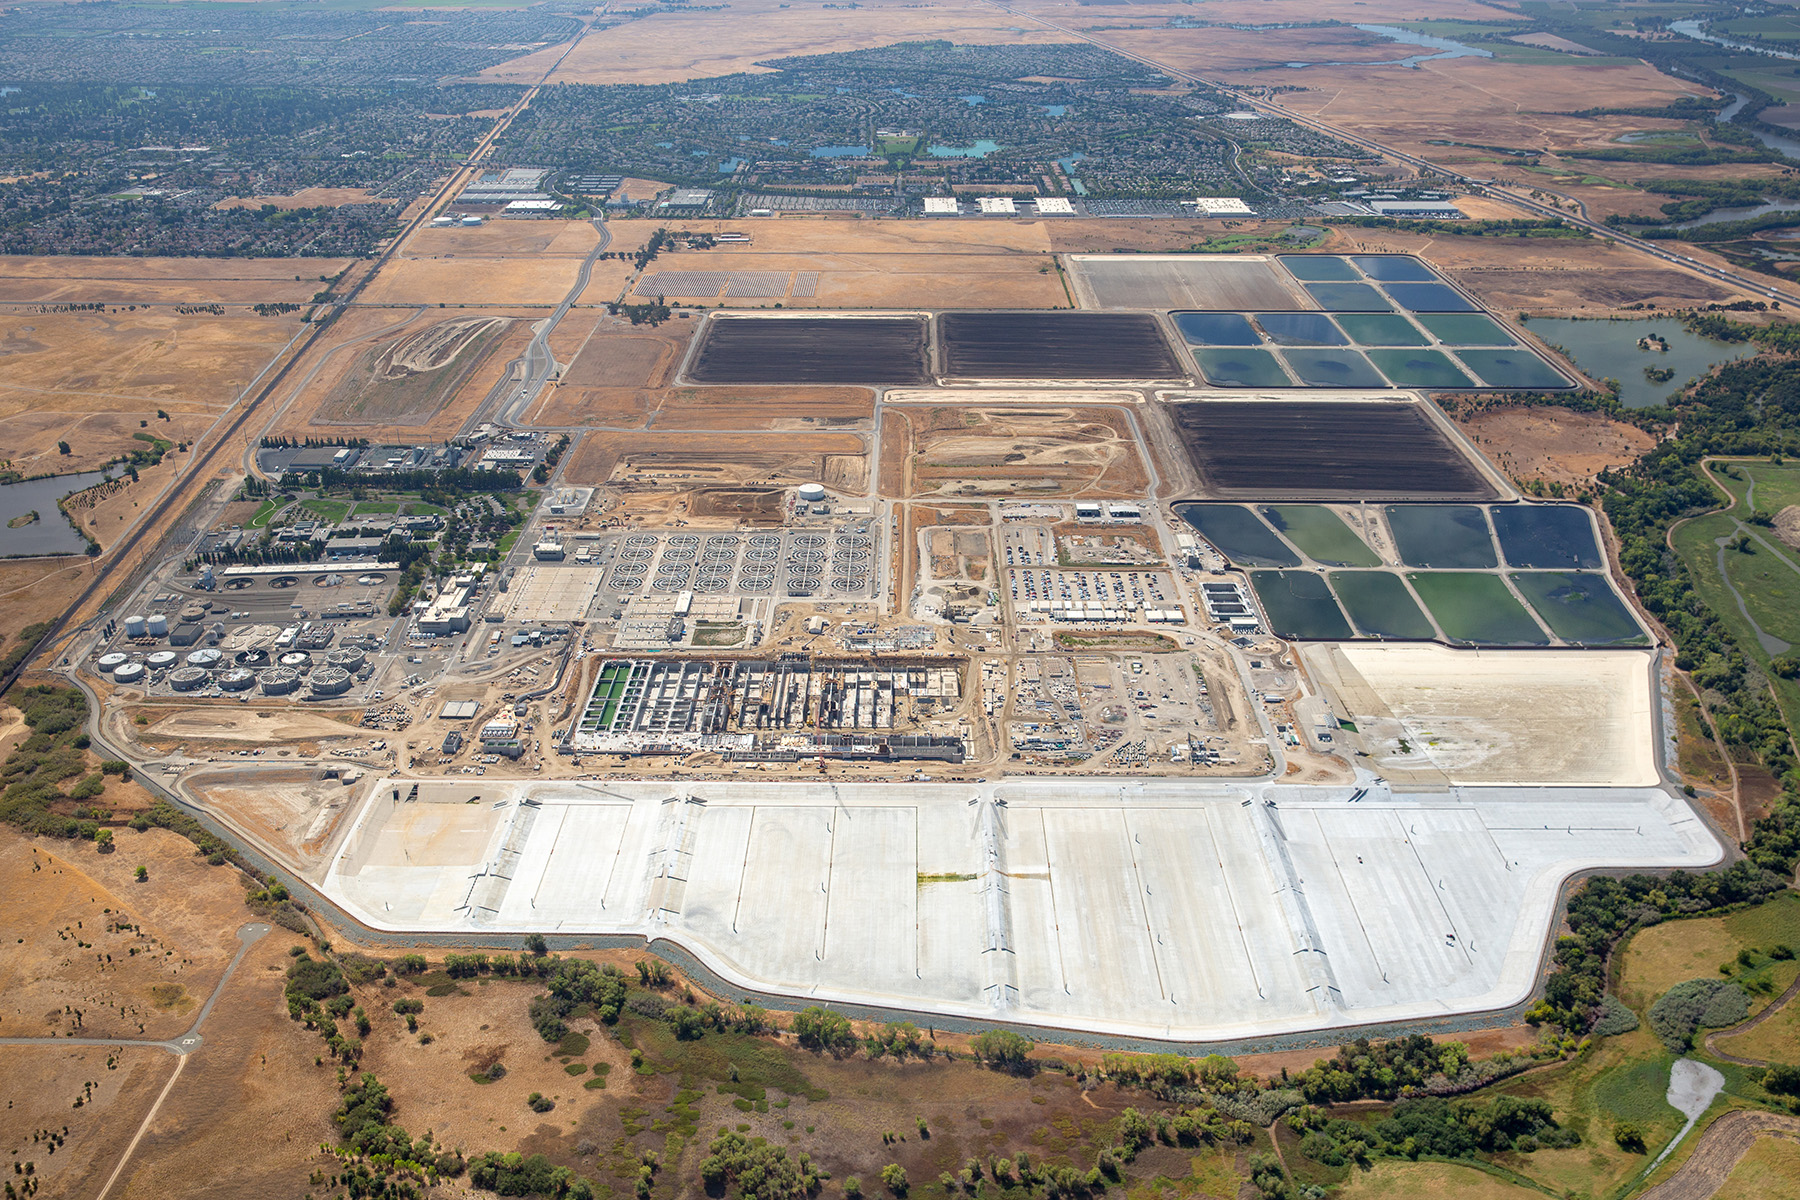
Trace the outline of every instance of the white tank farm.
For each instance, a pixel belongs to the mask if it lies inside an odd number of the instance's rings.
[[[203,648],[189,653],[185,658],[185,662],[188,666],[204,668],[211,668],[216,666],[222,661],[222,654],[219,650],[211,648]]]
[[[178,692],[189,692],[201,689],[210,681],[210,675],[206,670],[195,666],[185,666],[172,672],[168,681],[171,687]]]
[[[116,669],[113,674],[116,681],[123,683],[140,681],[146,672],[143,664],[127,662]]]
[[[328,666],[315,671],[310,678],[310,685],[314,695],[327,696],[341,695],[349,690],[352,684],[352,677],[349,672],[341,668]]]
[[[283,695],[291,693],[299,688],[300,678],[299,673],[291,668],[277,666],[264,671],[257,677],[263,693],[270,695]]]
[[[147,635],[147,619],[143,616],[134,614],[126,617],[124,626],[126,637],[131,638],[140,638]]]
[[[150,637],[162,637],[167,636],[169,629],[168,616],[159,613],[150,615],[147,620],[147,632]]]
[[[129,656],[120,652],[110,652],[99,657],[95,666],[102,672],[110,674],[119,667],[129,662]]]
[[[254,686],[257,680],[256,672],[244,667],[239,667],[224,672],[218,676],[217,683],[223,691],[238,692],[248,690]]]

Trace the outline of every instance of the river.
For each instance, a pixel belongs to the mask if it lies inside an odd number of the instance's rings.
[[[1394,42],[1422,47],[1433,51],[1391,60],[1369,63],[1323,62],[1290,62],[1284,65],[1290,68],[1303,68],[1311,66],[1362,66],[1395,65],[1411,67],[1423,62],[1459,58],[1493,58],[1493,52],[1445,39],[1423,34],[1399,27],[1374,24],[1354,24],[1355,29],[1388,38]]]
[[[103,472],[95,471],[0,485],[0,558],[84,554],[87,544],[57,506],[57,502],[70,494],[94,486],[109,477]],[[37,519],[16,528],[9,527],[11,522],[37,512]]]

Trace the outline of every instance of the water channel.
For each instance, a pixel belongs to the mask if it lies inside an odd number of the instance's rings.
[[[1303,68],[1311,66],[1369,66],[1392,65],[1411,67],[1423,62],[1460,58],[1493,58],[1493,52],[1470,46],[1448,39],[1436,37],[1393,26],[1373,24],[1355,24],[1354,28],[1366,33],[1376,34],[1402,44],[1422,47],[1431,51],[1392,60],[1370,63],[1324,62],[1290,62],[1284,65],[1290,68]]]
[[[56,505],[58,501],[71,494],[93,486],[109,477],[103,472],[95,471],[0,485],[0,557],[50,556],[85,553],[87,543]],[[35,511],[36,519],[27,519]]]

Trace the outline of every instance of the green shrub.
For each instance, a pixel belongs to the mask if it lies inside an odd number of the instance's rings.
[[[1641,1023],[1634,1011],[1613,995],[1609,993],[1602,998],[1600,1015],[1591,1032],[1596,1036],[1605,1037],[1617,1036],[1636,1030]]]
[[[1648,1015],[1650,1028],[1673,1053],[1682,1054],[1691,1049],[1695,1032],[1700,1028],[1718,1028],[1741,1021],[1748,1013],[1748,996],[1736,984],[1714,979],[1696,979],[1675,985],[1654,1003]]]

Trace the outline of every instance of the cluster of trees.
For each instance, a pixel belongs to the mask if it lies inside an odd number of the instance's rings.
[[[773,1147],[763,1138],[749,1138],[738,1132],[726,1130],[718,1134],[708,1146],[708,1154],[700,1166],[701,1177],[710,1194],[741,1197],[745,1200],[802,1200],[817,1194],[826,1176],[804,1152],[790,1158],[785,1147]]]
[[[1329,1166],[1367,1165],[1376,1158],[1470,1158],[1481,1152],[1526,1152],[1573,1147],[1581,1142],[1578,1132],[1558,1126],[1551,1107],[1546,1101],[1502,1095],[1487,1101],[1469,1099],[1450,1101],[1435,1097],[1401,1100],[1388,1117],[1373,1123],[1328,1118],[1311,1105],[1288,1115],[1287,1121],[1297,1131],[1303,1131],[1301,1153]]]
[[[1700,1028],[1723,1028],[1744,1020],[1749,1014],[1749,997],[1738,984],[1719,979],[1701,978],[1677,984],[1656,1000],[1648,1014],[1649,1026],[1674,1054],[1686,1054],[1692,1047],[1695,1034]]]
[[[88,708],[81,691],[42,685],[19,690],[10,696],[31,733],[15,747],[0,768],[0,818],[32,834],[70,838],[95,836],[98,824],[55,811],[54,806],[67,799],[60,785],[87,775],[85,750],[90,742],[84,729]]]

